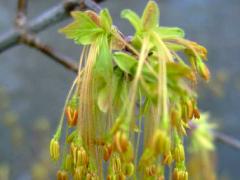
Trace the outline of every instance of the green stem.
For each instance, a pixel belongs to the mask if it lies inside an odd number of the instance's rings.
[[[135,152],[135,167],[137,167],[138,150],[139,149],[140,139],[140,135],[142,127],[141,128],[142,124],[142,117],[143,119],[142,112],[142,104],[141,106],[142,102],[142,98],[141,91],[139,91],[139,107],[140,105],[139,110],[139,131],[137,135],[136,149]]]
[[[58,127],[54,136],[55,139],[58,140],[59,140],[61,136],[61,132],[64,120],[64,116],[66,107],[69,101],[75,86],[77,82],[78,78],[76,78],[73,83],[70,89],[66,98],[64,106],[62,112],[59,123]]]
[[[61,164],[61,168],[64,169],[66,168],[65,162],[67,161],[65,161],[67,154],[67,140],[66,142],[68,135],[69,131],[69,127],[67,125],[65,137],[65,142],[63,150],[63,152],[64,150]]]
[[[131,90],[130,95],[130,99],[131,99],[128,111],[127,118],[127,122],[130,122],[134,108],[136,97],[136,93],[138,86],[139,81],[141,76],[144,63],[145,60],[148,54],[149,48],[149,37],[150,36],[146,35],[143,40],[143,43],[139,58],[139,60],[138,64],[137,69]]]
[[[163,119],[162,123],[163,127],[167,129],[169,127],[168,118],[168,100],[167,83],[167,65],[166,67],[167,61],[172,62],[174,61],[170,51],[162,40],[160,36],[155,32],[152,32],[153,36],[160,46],[158,49],[158,50],[161,54],[162,50],[163,50],[164,56],[167,58],[162,58],[161,60],[159,56],[159,65],[163,66],[161,67],[160,67],[162,71],[162,91],[162,109],[163,113],[162,115]],[[160,49],[160,48],[161,47],[162,49]]]

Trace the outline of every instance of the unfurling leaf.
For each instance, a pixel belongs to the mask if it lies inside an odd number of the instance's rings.
[[[107,9],[103,9],[102,11],[101,9],[100,16],[101,22],[101,26],[108,32],[112,31],[111,30],[112,24],[112,19],[108,10]]]
[[[73,39],[75,43],[85,45],[90,44],[97,39],[97,38],[103,31],[103,29],[97,26],[97,25],[86,13],[78,11],[75,11],[70,14],[73,16],[74,20],[75,21],[58,31],[62,33],[68,38],[71,39]]]
[[[94,71],[97,74],[95,75],[101,78],[108,84],[112,76],[113,67],[112,62],[112,57],[111,52],[109,48],[109,45],[107,35],[103,35],[100,39],[99,37],[99,53],[96,60]]]
[[[170,39],[179,38],[183,38],[185,35],[184,31],[180,28],[176,27],[157,27],[155,30],[160,36],[162,39]]]
[[[142,30],[141,21],[141,20],[137,14],[131,10],[127,9],[123,10],[121,13],[121,17],[126,19],[130,22],[137,32],[141,31]]]
[[[96,25],[100,27],[101,26],[100,21],[99,15],[95,12],[90,10],[86,10],[88,11],[85,11],[88,16],[93,20],[93,23],[94,21]]]
[[[159,22],[159,11],[158,6],[154,1],[150,0],[147,5],[144,11],[141,19],[142,21],[142,23],[144,30],[147,30],[157,27]]]
[[[178,44],[174,43],[166,42],[166,46],[171,50],[176,51],[183,51],[187,48],[185,46]]]

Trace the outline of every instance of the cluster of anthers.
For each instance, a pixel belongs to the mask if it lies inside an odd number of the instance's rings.
[[[130,40],[125,38],[112,23],[111,17],[108,10],[104,9],[98,14],[91,11],[82,12],[78,11],[71,13],[74,22],[60,30],[67,38],[72,39],[78,44],[84,45],[80,59],[78,74],[69,92],[60,122],[56,132],[50,144],[50,153],[52,160],[57,161],[62,158],[61,168],[57,174],[57,180],[66,180],[71,176],[76,180],[94,180],[102,179],[113,180],[136,179],[154,179],[163,180],[169,177],[174,180],[188,180],[188,173],[186,169],[184,139],[191,120],[200,118],[200,114],[197,106],[196,95],[194,88],[198,74],[208,81],[210,74],[204,62],[207,58],[207,52],[204,47],[194,42],[184,39],[184,31],[176,27],[165,27],[159,26],[159,10],[157,4],[153,1],[149,1],[141,18],[131,10],[123,10],[121,16],[126,19],[132,24],[136,31]],[[66,136],[64,146],[60,146],[60,140],[64,123],[66,118]]]

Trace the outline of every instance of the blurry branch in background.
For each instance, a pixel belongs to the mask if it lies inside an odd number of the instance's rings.
[[[32,34],[37,33],[69,17],[69,12],[76,9],[81,10],[90,9],[98,12],[101,8],[96,4],[105,0],[100,0],[96,1],[88,0],[83,1],[75,0],[66,0],[62,2],[56,6],[46,11],[37,17],[27,23],[26,18],[26,14],[27,0],[19,0],[18,3],[17,10],[16,23],[16,27],[9,30],[4,34],[0,36],[0,53],[14,46],[24,42],[28,45],[39,50],[43,53],[52,58],[57,62],[58,62],[65,67],[70,69],[76,71],[75,64],[69,61],[71,59],[56,52],[49,46],[40,43],[40,40],[36,41],[36,38],[31,38],[31,44],[29,41],[29,36],[33,37]]]
[[[27,32],[28,30],[23,26],[25,26],[27,17],[26,18],[27,8],[27,0],[19,0],[18,3],[16,21],[16,26],[23,32],[20,32],[20,42],[28,46],[36,49],[43,53],[49,57],[53,60],[67,68],[72,70],[75,72],[77,72],[78,68],[77,64],[75,64],[73,60],[68,57],[65,56],[55,50],[49,46],[40,41],[39,38],[38,38],[31,33],[33,32]]]
[[[29,34],[23,34],[21,40],[21,42],[28,46],[36,49],[43,53],[47,56],[49,57],[56,62],[62,65],[66,68],[76,73],[77,73],[78,69],[78,67],[76,63],[74,63],[74,61],[68,57],[58,52],[54,49],[46,44],[45,44],[39,40],[36,36]]]
[[[238,150],[240,150],[240,142],[239,140],[232,137],[223,133],[214,131],[213,133],[215,140],[221,143],[226,144]]]
[[[27,0],[18,0],[17,12],[16,19],[16,26],[0,36],[0,53],[1,53],[18,44],[22,43],[28,46],[36,49],[46,55],[59,64],[60,64],[72,72],[77,73],[78,69],[77,64],[70,58],[58,52],[48,45],[41,42],[39,38],[35,36],[35,34],[44,30],[49,27],[54,25],[69,17],[69,13],[73,10],[83,10],[90,9],[99,12],[101,7],[97,4],[105,0],[81,0],[83,1],[75,0],[66,0],[62,2],[56,6],[44,12],[40,15],[32,20],[28,22],[26,17],[27,9]],[[240,150],[240,141],[230,136],[214,131],[213,134],[216,140],[220,142],[228,145],[239,150]]]
[[[22,26],[26,23],[27,17],[26,19],[27,5],[27,0],[19,0],[18,2],[17,11],[16,22],[15,22],[17,26],[21,27]]]

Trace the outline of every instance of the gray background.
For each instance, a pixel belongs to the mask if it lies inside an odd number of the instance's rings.
[[[47,153],[44,149],[48,149],[48,141],[54,131],[64,103],[65,97],[74,77],[73,73],[68,71],[61,66],[52,61],[48,57],[33,49],[20,45],[0,54],[0,87],[4,88],[10,101],[8,110],[4,110],[0,111],[0,164],[7,164],[11,173],[11,179],[33,179],[31,175],[33,167],[33,163],[38,164],[39,161],[49,164],[46,159]],[[184,29],[188,38],[206,46],[209,52],[209,59],[208,64],[212,74],[212,79],[209,84],[201,83],[200,94],[200,108],[210,112],[214,122],[218,122],[220,130],[240,139],[239,111],[240,91],[240,59],[240,0],[162,0],[159,2],[161,10],[161,20],[160,24],[164,26],[178,26]],[[218,158],[218,171],[220,175],[226,176],[230,179],[237,179],[240,175],[239,167],[240,163],[240,152],[222,144],[217,144]],[[49,44],[64,53],[77,60],[80,53],[80,48],[73,43],[57,33],[57,29],[67,24],[69,19],[40,33],[39,36],[45,43]],[[128,8],[132,9],[140,13],[146,4],[147,0],[108,0],[100,5],[109,8],[114,20],[114,24],[118,26],[120,30],[126,34],[131,34],[134,30],[123,20],[119,16],[121,9]],[[0,34],[6,31],[12,26],[15,16],[16,0],[0,0]],[[16,143],[11,143],[11,130],[1,121],[6,112],[11,110],[16,114],[18,123],[17,127],[21,128],[22,137],[20,145],[16,147]],[[57,4],[60,0],[29,0],[28,11],[28,15],[29,19],[36,16],[45,10]],[[39,130],[37,128],[36,122],[46,122],[46,128],[51,130],[45,132],[44,128]],[[45,119],[45,117],[49,119],[50,123],[49,128]]]

